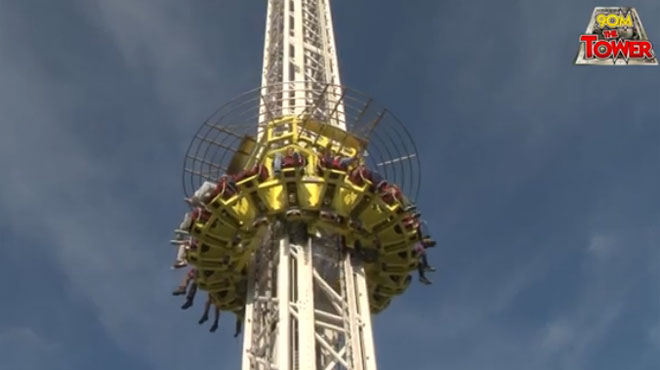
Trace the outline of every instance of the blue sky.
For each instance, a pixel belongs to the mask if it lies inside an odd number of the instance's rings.
[[[660,68],[584,68],[571,65],[593,6],[613,4],[590,1],[393,1],[333,1],[334,19],[343,83],[370,94],[385,104],[411,128],[421,155],[424,183],[419,204],[440,245],[429,256],[438,269],[431,287],[415,284],[374,321],[380,369],[524,370],[650,370],[660,367]],[[169,292],[180,277],[168,269],[175,252],[167,242],[182,213],[181,165],[187,144],[202,121],[228,99],[259,84],[265,12],[265,1],[91,0],[0,0],[0,192],[0,244],[4,257],[0,283],[5,295],[0,310],[0,368],[10,370],[238,368],[241,343],[231,338],[233,317],[223,315],[218,334],[197,325],[201,302],[185,313]],[[660,45],[660,2],[649,0],[620,4],[637,7],[651,41]]]

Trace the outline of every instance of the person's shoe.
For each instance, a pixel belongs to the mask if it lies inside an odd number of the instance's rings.
[[[170,240],[170,244],[177,245],[182,245],[188,243],[188,241],[187,240],[179,239],[173,239],[175,240]]]
[[[174,232],[175,234],[188,235],[189,235],[189,232],[187,230],[179,229],[175,229]]]
[[[427,248],[434,247],[436,244],[436,242],[430,238],[429,237],[425,237],[422,239],[422,243],[425,248]]]
[[[202,324],[208,320],[208,315],[206,314],[204,314],[200,319],[198,322],[198,324]]]
[[[426,266],[424,269],[425,271],[434,272],[437,270],[434,267],[430,266]]]
[[[178,296],[181,295],[186,294],[186,288],[184,287],[178,287],[177,289],[172,292],[172,293],[174,296]]]
[[[405,212],[411,212],[416,210],[416,206],[414,205],[408,205],[410,206],[406,206],[404,209]]]
[[[185,267],[189,264],[188,263],[184,261],[179,261],[181,262],[176,262],[176,263],[172,265],[171,269],[177,269]]]
[[[419,279],[423,284],[428,285],[432,284],[432,283],[428,278],[424,277],[420,277]]]
[[[187,299],[185,303],[181,306],[181,309],[185,310],[192,306],[193,304],[193,300],[191,299]]]
[[[214,323],[212,327],[211,327],[209,331],[211,332],[215,332],[218,328],[218,323]]]
[[[416,228],[417,220],[415,219],[405,219],[404,218],[403,223],[407,230],[408,229],[412,229]]]

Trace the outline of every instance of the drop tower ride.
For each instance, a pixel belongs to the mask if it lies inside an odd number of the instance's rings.
[[[184,159],[184,191],[198,210],[188,231],[191,242],[185,250],[187,262],[195,267],[195,282],[221,310],[233,312],[244,321],[242,370],[342,369],[376,370],[371,314],[383,311],[394,297],[406,291],[420,262],[413,247],[425,240],[414,201],[420,187],[420,167],[415,145],[404,125],[390,112],[366,96],[341,85],[329,0],[268,0],[268,4],[261,87],[239,96],[215,112],[195,134]]]

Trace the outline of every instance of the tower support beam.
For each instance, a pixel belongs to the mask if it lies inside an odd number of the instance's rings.
[[[271,238],[262,244],[254,256],[253,267],[249,272],[243,359],[243,370],[318,370],[323,369],[376,370],[374,354],[369,305],[364,272],[361,262],[350,258],[335,235],[300,237],[300,229],[307,231],[307,226],[293,223],[279,227],[271,226]],[[344,105],[329,0],[268,0],[268,7],[263,62],[261,100],[259,122],[263,125],[276,118],[284,116],[313,116],[316,120],[346,130]],[[264,131],[264,126],[260,126],[257,133],[260,139]]]
[[[293,241],[293,235],[277,236],[273,242],[265,242],[255,258],[253,272],[262,274],[249,280],[243,358],[243,370],[320,370],[324,369],[375,370],[376,365],[371,326],[371,319],[364,272],[360,262],[344,251],[336,237],[318,238],[314,237]],[[275,275],[266,273],[269,266],[277,270]],[[275,284],[269,281],[272,276],[276,276]],[[267,259],[269,255],[276,258]]]
[[[338,86],[341,85],[329,0],[269,0],[267,18],[263,60],[262,81],[263,93],[271,99],[268,104],[273,106],[274,112],[266,112],[265,107],[261,109],[259,122],[267,122],[263,118],[270,114],[277,116],[300,114],[313,105],[315,100],[322,94],[320,111],[327,113],[332,110],[332,106],[338,105],[332,116],[323,117],[328,123],[345,129],[344,107],[336,97],[342,96]],[[333,86],[331,91],[323,92],[329,84]],[[263,133],[263,128],[259,128],[259,135]]]

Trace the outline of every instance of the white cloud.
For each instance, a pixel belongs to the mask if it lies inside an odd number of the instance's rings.
[[[162,169],[145,166],[133,190],[115,188],[115,180],[124,174],[126,161],[89,158],[85,140],[73,127],[82,97],[78,87],[54,80],[38,61],[38,52],[14,35],[2,34],[0,45],[26,45],[20,54],[1,49],[0,71],[4,85],[0,87],[0,108],[3,112],[0,140],[0,165],[6,177],[0,184],[0,206],[13,217],[8,221],[14,231],[48,243],[76,293],[94,304],[102,324],[121,349],[137,354],[162,369],[180,369],[209,358],[205,350],[221,348],[214,357],[226,357],[237,363],[240,343],[221,337],[203,337],[191,334],[195,325],[190,313],[168,311],[175,303],[167,294],[174,279],[165,268],[175,252],[151,233],[155,228],[164,230],[165,214],[177,212],[180,207],[164,205],[157,209],[145,209],[136,198],[156,187]],[[584,280],[566,282],[579,288],[578,300],[546,321],[519,327],[501,318],[511,312],[518,297],[540,280],[562,278],[546,275],[555,250],[541,251],[534,257],[516,260],[498,268],[492,268],[493,261],[476,259],[470,263],[456,266],[449,284],[441,278],[423,292],[414,287],[377,320],[386,336],[378,341],[397,341],[392,346],[379,348],[379,359],[391,358],[402,346],[400,338],[415,338],[415,357],[422,363],[443,353],[449,357],[431,361],[429,369],[442,363],[453,369],[522,368],[521,361],[536,363],[535,370],[578,368],[608,332],[625,307],[626,296],[635,280],[633,267],[619,268],[625,238],[615,232],[595,233],[583,248],[591,258],[584,263]],[[162,124],[162,130],[191,134],[191,124],[178,118],[205,115],[207,107],[200,103],[202,87],[222,83],[217,72],[223,66],[207,58],[191,24],[184,24],[188,3],[170,0],[161,2],[96,0],[85,2],[89,18],[107,32],[113,46],[119,50],[132,73],[155,73],[154,92],[177,118]],[[16,328],[0,335],[0,348],[15,345],[53,353],[58,347],[40,338],[31,329]],[[515,86],[545,70],[547,61],[539,56],[523,69],[501,95],[518,96]],[[456,73],[466,78],[466,91],[481,89],[475,61]],[[459,226],[469,224],[477,205],[466,207],[463,202],[451,216]],[[531,177],[520,176],[505,180],[512,195],[529,181]],[[648,336],[660,347],[660,319]],[[227,315],[220,320],[223,328],[231,328],[233,319]],[[542,101],[542,88],[526,99]],[[548,73],[539,81],[551,83],[555,75]],[[514,199],[505,198],[501,204],[503,212]],[[561,16],[567,5],[553,10],[554,16]],[[547,132],[538,128],[538,138],[547,138]],[[474,101],[465,100],[466,108],[474,109]],[[187,356],[176,353],[184,343]],[[126,144],[127,157],[133,148]],[[455,17],[456,22],[465,22],[463,17]],[[643,12],[643,21],[651,17]],[[524,13],[534,13],[530,7]]]
[[[573,329],[566,322],[555,321],[547,325],[541,338],[541,347],[546,351],[553,353],[566,347],[568,343],[572,340],[574,333]]]
[[[609,236],[601,235],[594,235],[591,240],[587,248],[588,251],[597,257],[606,258],[616,251],[614,249],[618,247],[613,237]]]
[[[148,161],[130,156],[140,150],[130,138],[119,135],[122,159],[90,156],[88,139],[76,127],[81,124],[78,114],[85,109],[83,88],[50,73],[30,39],[21,40],[20,34],[1,33],[0,38],[0,53],[5,56],[0,62],[3,83],[0,89],[0,108],[3,112],[2,134],[0,138],[0,166],[3,170],[0,198],[1,210],[12,217],[6,221],[11,230],[29,240],[49,247],[62,272],[81,301],[93,303],[100,322],[119,348],[146,360],[161,369],[180,369],[205,360],[212,343],[204,342],[185,349],[192,358],[185,358],[175,351],[163,351],[163,348],[179,348],[179,341],[195,342],[200,332],[189,312],[175,312],[178,300],[173,300],[168,291],[179,275],[169,272],[168,265],[174,255],[174,249],[167,245],[168,229],[164,223],[182,209],[175,197],[160,210],[147,209],[138,197],[153,191],[167,192],[167,186],[155,186],[164,168],[179,167],[179,160],[150,167],[145,165],[133,189],[122,189],[116,186],[135,161]],[[155,69],[159,83],[154,90],[178,118],[187,108],[199,110],[197,96],[181,96],[197,84],[217,83],[216,67],[205,60],[204,53],[178,17],[187,4],[170,0],[168,12],[166,4],[120,1],[96,2],[128,63],[135,68]],[[17,330],[17,346],[41,345],[44,351],[53,349],[28,330]],[[173,126],[160,125],[161,130],[187,130],[185,138],[192,134],[190,123],[172,119]],[[216,343],[235,351],[238,342],[231,340],[228,328]],[[22,369],[48,368],[25,359],[20,367],[0,367]],[[233,327],[233,317],[226,314],[221,325],[225,328]],[[166,233],[159,238],[152,235],[154,228]],[[153,145],[147,137],[143,145]],[[0,19],[15,15],[4,13]],[[163,158],[162,153],[152,153],[157,157]]]
[[[227,48],[227,53],[223,53],[223,59],[211,59],[202,40],[203,28],[195,24],[196,20],[191,14],[191,3],[173,0],[151,1],[137,0],[92,0],[83,2],[86,12],[93,24],[104,30],[112,42],[109,46],[117,49],[122,55],[134,78],[139,79],[147,78],[154,83],[154,91],[163,102],[163,107],[176,125],[172,128],[178,129],[177,133],[184,137],[188,137],[197,124],[189,121],[192,117],[199,119],[204,118],[216,108],[213,104],[220,104],[211,97],[204,95],[228,82],[220,79],[226,62],[234,53],[226,47],[228,41],[225,34],[216,34],[214,47],[220,49]],[[254,70],[253,75],[258,76],[259,70]],[[238,35],[229,33],[232,38]],[[231,96],[239,92],[230,92]]]

